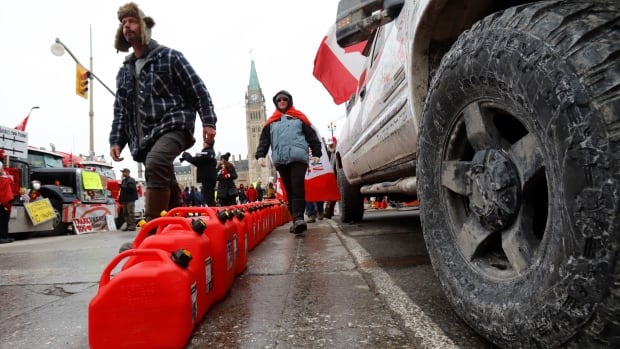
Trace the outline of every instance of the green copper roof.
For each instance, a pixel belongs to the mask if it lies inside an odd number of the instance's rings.
[[[256,72],[255,63],[252,59],[251,64],[250,78],[249,81],[248,90],[260,90],[260,87],[257,74]]]

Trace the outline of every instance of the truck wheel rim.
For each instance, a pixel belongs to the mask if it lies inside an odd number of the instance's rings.
[[[478,268],[489,277],[505,279],[517,277],[528,270],[540,256],[548,218],[549,189],[542,145],[534,133],[528,131],[526,124],[514,113],[497,101],[475,101],[464,108],[451,127],[449,140],[444,149],[442,168],[443,201],[452,222],[454,238],[461,253],[473,266]]]

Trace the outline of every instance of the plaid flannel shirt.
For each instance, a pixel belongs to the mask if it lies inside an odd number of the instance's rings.
[[[127,56],[116,77],[117,91],[114,104],[114,115],[109,140],[110,146],[117,145],[123,148],[127,143],[134,158],[140,150],[149,149],[158,137],[171,130],[186,130],[193,136],[197,111],[200,116],[203,126],[215,126],[217,119],[209,92],[201,79],[181,52],[157,44],[156,40],[151,40],[146,54],[145,63],[136,80],[132,71],[135,60],[134,54]]]

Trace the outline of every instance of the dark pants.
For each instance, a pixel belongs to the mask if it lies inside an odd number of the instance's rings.
[[[160,212],[180,205],[180,194],[174,170],[173,162],[184,150],[192,146],[195,142],[192,135],[185,131],[179,130],[175,130],[164,134],[157,139],[147,154],[145,161],[145,176],[147,189],[147,193],[152,194],[145,197],[145,214],[150,218],[158,217]]]
[[[306,211],[306,213],[310,218],[310,216],[314,216],[318,213],[323,213],[324,209],[324,204],[323,200],[318,202],[307,202],[305,207]]]
[[[147,154],[145,160],[145,175],[147,190],[147,194],[145,197],[145,215],[147,219],[152,219],[160,216],[161,212],[172,208],[181,205],[181,195],[174,171],[173,162],[184,150],[192,146],[195,142],[192,135],[185,131],[178,130],[168,132],[157,139]]]
[[[286,165],[278,165],[276,169],[280,175],[287,195],[287,200],[289,204],[289,209],[294,221],[300,220],[304,221],[305,199],[305,192],[304,181],[307,168],[307,164],[298,162],[294,162]]]
[[[145,161],[145,176],[147,188],[157,190],[170,190],[174,186],[178,186],[175,175],[173,163],[178,156],[186,149],[192,146],[194,142],[193,137],[185,131],[178,130],[169,132],[161,136],[157,139],[147,155]]]
[[[128,202],[123,202],[123,213],[126,224],[126,228],[129,229],[135,229],[136,225],[135,218],[135,201],[126,201]]]
[[[203,183],[202,181],[202,190],[203,200],[206,205],[210,207],[214,207],[216,206],[215,195],[215,183],[213,182],[204,181]]]
[[[9,225],[10,214],[1,204],[0,207],[0,239],[5,239],[9,237],[9,229],[8,225]]]

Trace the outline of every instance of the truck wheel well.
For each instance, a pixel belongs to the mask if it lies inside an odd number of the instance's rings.
[[[429,85],[443,57],[462,33],[470,28],[475,23],[490,14],[525,3],[530,3],[535,1],[516,0],[502,1],[485,0],[473,2],[465,0],[435,1],[420,19],[420,24],[417,29],[412,62],[414,62],[411,68],[412,73],[409,78],[410,86],[414,86],[412,101],[417,101],[414,106],[414,115],[421,116]],[[436,21],[439,17],[442,21]]]

